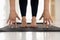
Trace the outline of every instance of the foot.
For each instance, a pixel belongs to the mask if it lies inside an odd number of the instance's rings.
[[[22,22],[21,26],[23,27],[27,27],[26,18],[27,17],[22,17]]]
[[[32,20],[31,27],[37,27],[36,21],[36,17],[32,17]]]

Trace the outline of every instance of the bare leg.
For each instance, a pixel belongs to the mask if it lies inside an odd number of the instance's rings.
[[[26,16],[23,16],[22,19],[22,25],[21,23],[22,27],[27,27],[26,18]]]
[[[36,17],[34,17],[36,16],[32,17],[32,20],[31,27],[36,27],[37,26],[36,21]]]
[[[21,10],[22,20],[22,27],[26,27],[27,26],[26,19],[26,12],[27,4],[27,0],[19,0],[20,10]]]
[[[32,21],[31,25],[32,27],[36,27],[37,26],[36,22],[36,18],[38,6],[38,0],[31,0],[31,4],[32,12]]]

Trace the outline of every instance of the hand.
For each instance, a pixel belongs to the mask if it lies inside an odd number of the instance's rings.
[[[47,29],[49,24],[50,25],[52,21],[53,24],[53,21],[49,13],[49,11],[44,11],[40,19],[40,21],[43,17],[43,23],[46,23]]]
[[[19,16],[17,15],[16,11],[10,11],[9,19],[8,19],[7,23],[9,23],[9,25],[15,25],[17,28],[16,18],[18,18],[20,20]]]

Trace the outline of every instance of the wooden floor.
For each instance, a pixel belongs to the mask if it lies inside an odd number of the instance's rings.
[[[0,28],[0,32],[60,32],[60,28],[59,28],[55,26],[50,25],[49,28],[45,28],[47,27],[41,24],[36,24],[39,25],[35,28],[30,27],[30,24],[28,24],[26,28],[22,28],[20,23],[19,25],[18,23],[18,28],[17,29],[15,28],[9,28],[9,26],[3,27],[5,28]]]

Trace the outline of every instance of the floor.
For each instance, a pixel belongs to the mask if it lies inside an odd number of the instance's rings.
[[[60,40],[60,32],[0,32],[0,40]]]

